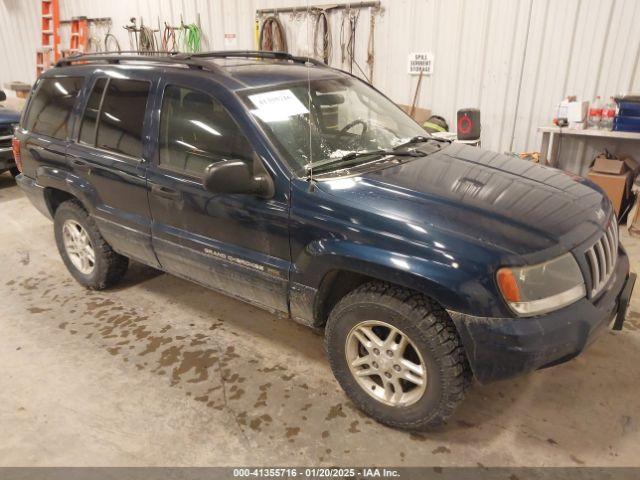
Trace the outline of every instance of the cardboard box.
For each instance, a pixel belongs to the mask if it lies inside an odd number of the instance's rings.
[[[422,108],[416,106],[413,114],[412,118],[421,125],[426,122],[426,121],[431,115],[431,110]],[[411,105],[399,104],[397,105],[403,109],[406,113],[410,115],[411,111]]]
[[[592,169],[588,172],[587,178],[592,181],[603,189],[613,204],[616,214],[619,215],[624,201],[626,199],[631,186],[632,177],[632,173],[628,171],[622,174],[614,174],[597,172]]]
[[[567,103],[567,119],[569,123],[582,123],[586,121],[587,114],[588,110],[588,102],[584,101],[581,102],[575,101]]]
[[[617,175],[623,174],[627,169],[625,162],[623,160],[615,159],[609,159],[603,156],[599,156],[595,159],[592,171]]]
[[[635,196],[635,202],[628,215],[627,220],[627,227],[629,234],[636,237],[640,236],[640,212],[638,195]]]

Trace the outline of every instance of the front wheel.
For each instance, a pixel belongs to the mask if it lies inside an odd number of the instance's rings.
[[[424,430],[439,425],[451,416],[463,397],[471,378],[469,366],[453,322],[441,307],[423,295],[381,282],[372,282],[358,288],[340,300],[331,313],[326,327],[326,347],[333,373],[349,397],[364,411],[383,424],[407,430]]]
[[[12,167],[10,170],[11,175],[15,178],[16,177],[20,174],[20,172],[17,167]]]

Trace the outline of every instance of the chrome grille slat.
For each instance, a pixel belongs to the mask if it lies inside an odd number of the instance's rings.
[[[590,264],[592,283],[594,286],[593,290],[595,290],[595,283],[598,282],[599,276],[599,268],[595,252],[592,246],[587,252],[587,256],[589,260],[589,266]]]
[[[599,263],[600,269],[600,274],[598,279],[598,283],[601,283],[605,278],[608,272],[606,270],[606,263],[604,253],[604,249],[602,245],[602,238],[595,245],[595,247]]]
[[[587,250],[585,254],[591,277],[591,286],[590,297],[596,296],[605,286],[613,273],[617,261],[618,247],[618,233],[617,222],[615,216],[601,237]]]
[[[601,240],[601,244],[603,245],[603,249],[605,258],[606,266],[606,270],[607,272],[611,271],[612,261],[611,254],[612,256],[611,245],[608,236],[608,230]]]

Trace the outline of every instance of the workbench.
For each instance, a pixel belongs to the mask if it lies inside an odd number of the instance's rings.
[[[640,133],[635,132],[613,131],[594,129],[586,129],[580,130],[554,126],[538,127],[538,132],[542,132],[542,141],[540,151],[540,163],[567,170],[582,175],[586,172],[592,159],[606,147],[611,153],[627,154],[633,156],[635,160],[640,161],[640,143],[636,144],[634,142],[640,141]],[[559,158],[559,148],[562,137],[574,140],[578,143],[577,148],[574,144],[569,150],[568,158]],[[591,144],[591,149],[588,148],[587,143]],[[586,157],[588,164],[584,161]]]

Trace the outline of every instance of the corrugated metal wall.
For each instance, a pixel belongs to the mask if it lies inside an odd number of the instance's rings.
[[[375,51],[374,84],[398,103],[411,103],[418,78],[407,75],[407,54],[413,51],[432,51],[435,56],[433,76],[423,78],[418,103],[453,122],[456,110],[462,107],[480,107],[482,112],[483,145],[494,150],[526,151],[540,148],[536,126],[550,123],[556,103],[567,93],[589,100],[595,95],[608,96],[621,92],[640,91],[640,0],[383,0],[383,13],[375,18]],[[181,15],[185,22],[195,22],[199,15],[207,49],[224,49],[224,33],[237,34],[237,48],[253,48],[255,8],[306,6],[307,0],[120,0],[100,1],[60,0],[62,19],[80,15],[113,17],[113,31],[124,49],[130,43],[122,27],[132,16],[143,17],[145,23],[155,25],[161,22],[179,23]],[[39,39],[38,0],[0,0],[0,83],[12,80],[34,81],[35,51]],[[295,16],[280,14],[285,23],[291,51],[303,54],[309,50],[310,28],[304,14]],[[369,11],[363,11],[359,19],[356,40],[356,59],[363,70],[367,71],[366,56],[370,24]],[[340,67],[340,36],[342,13],[331,14],[333,52],[332,65]]]

